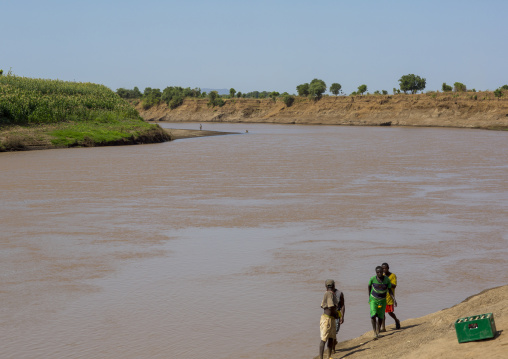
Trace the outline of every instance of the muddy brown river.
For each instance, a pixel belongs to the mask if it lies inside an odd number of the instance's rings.
[[[484,289],[507,283],[508,233],[508,133],[465,129],[317,126],[251,124],[203,124],[203,130],[236,131],[242,134],[178,140],[167,144],[0,153],[0,309],[0,358],[274,358],[311,358],[318,354],[320,305],[326,278],[334,278],[346,297],[346,316],[338,340],[353,338],[370,330],[367,284],[376,266],[387,261],[398,278],[396,313],[401,320],[417,317],[448,307]],[[199,124],[183,123],[163,127],[199,129]]]

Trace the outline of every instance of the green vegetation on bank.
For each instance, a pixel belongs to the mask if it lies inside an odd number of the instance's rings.
[[[155,105],[165,102],[170,109],[174,109],[183,104],[184,98],[208,98],[208,106],[213,108],[225,106],[227,99],[233,100],[238,98],[270,99],[275,102],[281,101],[289,108],[295,101],[297,96],[310,98],[316,101],[320,100],[325,94],[327,90],[327,85],[323,80],[315,78],[309,83],[301,84],[296,86],[297,95],[292,95],[286,92],[281,94],[276,91],[255,91],[244,93],[237,91],[233,88],[229,88],[229,94],[225,93],[221,94],[213,90],[209,93],[203,92],[198,88],[166,87],[162,92],[160,89],[147,87],[142,94],[136,86],[132,90],[121,88],[117,89],[117,93],[120,97],[130,100],[136,105],[141,102],[142,106],[145,110]],[[399,88],[393,88],[393,95],[397,95],[403,93],[417,94],[419,90],[422,94],[426,86],[426,79],[414,74],[408,74],[400,76],[399,83]],[[443,83],[442,88],[442,92],[449,92],[453,91],[457,94],[461,92],[476,92],[475,89],[467,90],[465,85],[459,82],[455,82],[453,87]],[[328,89],[330,93],[336,96],[345,94],[342,90],[342,85],[334,81]],[[362,84],[349,96],[365,95],[369,95],[367,84]],[[503,91],[508,85],[504,86],[494,91],[495,98],[503,96]],[[388,90],[374,90],[373,95],[388,95]],[[435,93],[433,90],[429,93]]]
[[[146,123],[131,105],[105,86],[91,83],[81,83],[53,80],[26,78],[13,75],[9,71],[7,75],[0,75],[0,151],[27,149],[36,147],[47,148],[106,145],[146,142],[161,142],[169,139],[165,132],[156,125]]]
[[[147,87],[142,94],[137,86],[132,89],[119,88],[116,92],[121,98],[129,100],[135,100],[139,103],[141,100],[142,107],[145,109],[155,106],[163,102],[167,104],[169,108],[173,109],[181,105],[186,97],[197,98],[202,98],[206,97],[206,92],[201,92],[200,88],[190,89],[189,87],[185,88],[174,86],[168,86],[162,92],[160,89]]]

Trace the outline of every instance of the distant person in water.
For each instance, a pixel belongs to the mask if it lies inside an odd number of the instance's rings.
[[[202,129],[202,125],[200,123],[199,127],[201,131]]]
[[[334,346],[334,342],[336,338],[336,321],[339,317],[337,309],[339,304],[336,295],[334,294],[335,284],[334,280],[329,279],[325,281],[326,290],[320,307],[324,310],[320,320],[320,335],[321,339],[319,351],[319,358],[323,359],[325,345],[327,344],[328,350],[328,358],[330,358],[332,353],[332,349]]]
[[[382,322],[385,316],[386,300],[386,296],[388,292],[392,296],[395,306],[397,306],[394,293],[392,292],[391,283],[388,277],[383,274],[383,270],[381,266],[377,266],[375,270],[377,274],[369,280],[368,290],[369,294],[370,314],[372,327],[374,332],[374,340],[378,339]]]
[[[400,329],[400,319],[399,321],[394,312],[394,301],[392,296],[387,292],[386,301],[386,306],[385,313],[388,313],[395,321],[396,325],[396,329]],[[392,286],[391,287],[393,294],[395,294],[395,289],[397,285],[397,278],[395,274],[390,272],[388,263],[382,263],[383,274],[389,278]],[[386,332],[385,324],[386,316],[383,318],[382,325],[380,331],[382,332]]]
[[[345,309],[345,302],[343,292],[339,291],[335,286],[333,290],[338,302],[338,318],[336,318],[336,337],[338,334],[340,329],[341,323],[342,325],[344,321]],[[336,338],[334,341],[333,352],[334,354],[336,351],[336,346],[338,342]]]

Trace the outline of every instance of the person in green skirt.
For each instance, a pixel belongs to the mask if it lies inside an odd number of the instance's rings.
[[[394,294],[391,288],[392,284],[389,278],[383,274],[383,270],[381,266],[376,266],[376,275],[371,278],[368,285],[369,295],[370,312],[371,322],[374,333],[374,340],[378,339],[380,330],[385,314],[387,292],[391,295],[394,301],[395,308],[397,305]]]

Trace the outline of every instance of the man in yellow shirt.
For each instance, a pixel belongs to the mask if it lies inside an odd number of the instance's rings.
[[[390,293],[387,293],[386,300],[386,307],[385,312],[389,314],[395,321],[396,325],[396,329],[400,329],[400,319],[399,321],[394,312],[394,308],[396,307],[396,302],[394,305],[394,301]],[[395,274],[390,272],[388,263],[382,263],[382,267],[384,275],[390,279],[392,292],[395,294],[395,289],[397,285],[397,278]],[[382,323],[380,331],[382,332],[386,332],[385,323],[386,316],[382,319]]]

